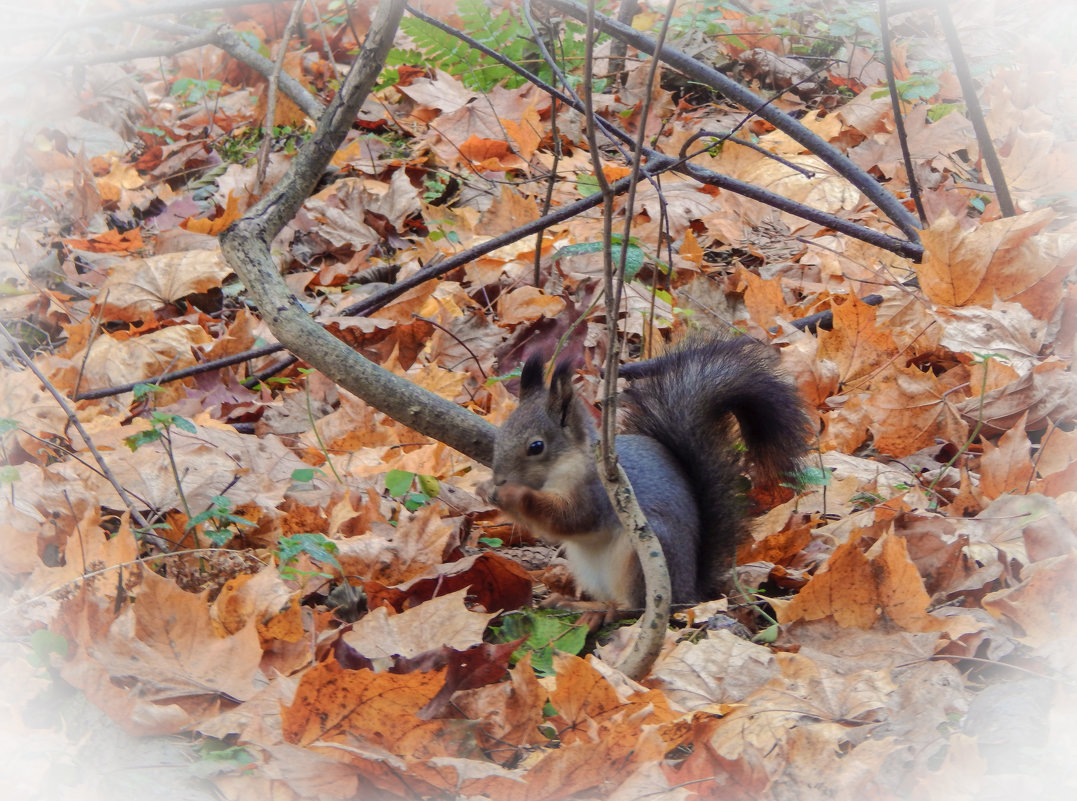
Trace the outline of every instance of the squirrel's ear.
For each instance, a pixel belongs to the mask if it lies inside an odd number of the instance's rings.
[[[544,388],[544,380],[543,369],[544,361],[541,355],[536,353],[529,356],[524,364],[521,372],[520,393],[520,400]]]
[[[565,359],[558,363],[552,376],[547,403],[550,414],[559,421],[562,426],[566,425],[568,416],[573,407],[574,393],[571,384],[574,371],[573,360]]]

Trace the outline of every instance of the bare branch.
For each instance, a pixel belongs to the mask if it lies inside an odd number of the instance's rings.
[[[369,361],[324,330],[308,313],[288,288],[270,254],[269,243],[302,206],[351,127],[359,108],[377,79],[403,13],[404,0],[382,0],[360,52],[334,100],[325,111],[316,134],[295,156],[285,177],[266,196],[220,236],[224,256],[243,281],[264,319],[283,346],[302,357],[334,382],[362,397],[366,402],[421,433],[425,433],[482,462],[491,462],[495,427],[483,419]]]
[[[595,15],[596,24],[602,31],[627,42],[642,52],[657,55],[661,60],[693,79],[712,87],[743,107],[752,111],[815,154],[867,196],[914,243],[919,243],[918,222],[895,197],[862,170],[854,169],[846,157],[822,138],[722,73],[668,46],[657,47],[653,39],[606,17]],[[586,18],[586,8],[570,0],[541,0],[546,4],[581,21]],[[693,174],[700,171],[686,168],[686,174]]]

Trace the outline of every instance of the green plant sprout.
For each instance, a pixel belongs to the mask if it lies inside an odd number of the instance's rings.
[[[308,571],[300,570],[295,566],[299,555],[306,554],[314,561],[334,567],[338,573],[344,573],[335,555],[340,551],[337,544],[321,533],[301,533],[280,537],[275,552],[278,559],[278,570],[281,577],[286,580],[304,581],[309,578],[314,577],[330,579],[334,575],[323,571]]]
[[[170,94],[183,100],[185,105],[193,105],[221,91],[222,85],[221,81],[214,79],[201,80],[188,77],[177,80],[172,86]]]
[[[124,442],[132,452],[149,443],[161,441],[168,460],[173,478],[176,485],[181,503],[189,520],[192,516],[175,460],[172,433],[173,426],[194,435],[198,430],[193,423],[181,416],[153,410],[149,417],[150,428],[125,438]],[[141,384],[135,387],[135,398],[145,397],[150,391],[160,391],[160,387],[146,384]],[[142,390],[141,396],[138,390]]]
[[[386,487],[392,497],[400,499],[407,510],[413,512],[420,508],[438,495],[440,488],[438,480],[433,476],[398,470],[390,470],[385,477]]]
[[[530,652],[532,668],[539,677],[554,675],[553,656],[555,650],[575,655],[580,653],[586,643],[587,627],[577,624],[580,614],[551,609],[522,609],[503,615],[501,626],[490,626],[490,632],[494,642],[505,643],[524,639],[512,654],[511,661],[513,665]]]
[[[309,380],[304,384],[308,421],[316,439],[320,450],[324,457],[334,477],[338,483],[344,483],[341,477],[334,465],[327,447],[321,436],[316,423],[312,406],[309,385]],[[308,368],[299,368],[299,371],[302,375],[307,376],[315,371]]]
[[[218,495],[213,497],[209,508],[190,519],[185,525],[185,533],[204,523],[209,523],[202,531],[216,547],[222,546],[239,533],[243,526],[254,527],[254,523],[232,513],[232,501],[225,496]]]

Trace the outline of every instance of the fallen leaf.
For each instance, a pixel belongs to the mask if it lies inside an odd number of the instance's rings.
[[[865,554],[854,537],[838,547],[830,557],[824,570],[818,573],[791,601],[774,601],[779,622],[784,624],[799,620],[817,620],[831,615],[840,625],[866,629],[877,626],[908,631],[936,631],[943,623],[926,612],[930,601],[916,567],[908,558],[904,541],[892,534],[883,536],[873,548],[871,554]]]

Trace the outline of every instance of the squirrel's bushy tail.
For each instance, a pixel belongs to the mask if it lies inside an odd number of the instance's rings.
[[[713,586],[718,574],[729,568],[733,551],[745,528],[743,498],[738,490],[739,476],[746,461],[754,466],[755,476],[772,483],[797,470],[809,444],[809,421],[795,387],[782,378],[776,368],[776,357],[768,347],[748,338],[725,340],[693,340],[658,358],[626,366],[621,373],[631,382],[623,397],[626,433],[642,434],[660,441],[686,469],[699,503],[702,523],[701,542],[706,557],[700,560],[701,587]],[[746,459],[736,444],[734,418],[747,451]]]

